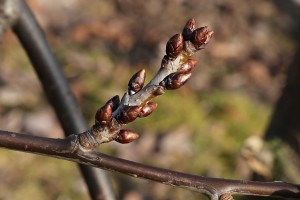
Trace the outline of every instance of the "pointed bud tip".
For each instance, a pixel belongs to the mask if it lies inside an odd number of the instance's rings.
[[[133,75],[129,81],[128,86],[128,88],[129,94],[133,94],[139,91],[143,88],[146,75],[146,70],[144,69],[142,69],[140,70]]]
[[[194,45],[197,50],[198,50],[202,49],[204,45],[208,43],[212,36],[214,32],[210,30],[209,30],[207,26],[206,26],[198,28],[194,31],[193,32],[190,40]]]
[[[112,104],[108,102],[106,104],[97,111],[95,115],[95,119],[96,123],[107,122],[109,122],[112,118]]]
[[[172,58],[176,58],[180,53],[183,49],[183,41],[184,43],[183,35],[181,34],[175,34],[175,35],[171,37],[167,43],[166,48],[166,54]]]
[[[193,30],[192,31],[196,28],[195,27],[196,22],[194,18],[192,18],[188,20],[184,28],[189,29]]]
[[[188,20],[186,24],[183,29],[182,33],[184,40],[185,41],[186,41],[190,40],[192,33],[195,29],[195,23],[196,23],[194,18],[193,18],[189,20]]]
[[[120,103],[120,100],[119,95],[114,95],[116,96],[112,97],[109,103],[111,103],[112,109],[112,111],[115,111],[118,107]]]
[[[162,81],[165,86],[166,89],[170,90],[174,90],[179,88],[184,85],[191,76],[191,73],[186,73],[179,72],[171,74],[168,76]]]

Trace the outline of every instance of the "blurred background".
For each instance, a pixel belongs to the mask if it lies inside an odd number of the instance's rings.
[[[215,33],[207,48],[193,57],[199,61],[190,81],[180,90],[170,91],[156,99],[158,107],[152,115],[146,118],[137,120],[128,127],[141,134],[141,138],[131,144],[122,145],[113,142],[101,146],[100,150],[108,154],[142,163],[198,175],[235,179],[260,180],[280,180],[296,183],[300,183],[299,158],[288,144],[275,139],[265,143],[263,139],[271,117],[273,109],[285,83],[287,70],[294,58],[299,41],[300,1],[254,0],[245,1],[231,0],[217,0],[213,1],[197,0],[152,0],[148,1],[118,0],[85,1],[79,0],[52,1],[48,0],[27,0],[41,25],[61,64],[88,123],[93,124],[95,111],[114,95],[123,95],[127,88],[127,84],[132,74],[142,68],[146,68],[148,81],[159,68],[167,40],[173,35],[180,32],[188,19],[195,17],[198,27],[208,25]],[[39,82],[29,61],[14,34],[9,30],[2,39],[0,47],[0,129],[56,138],[63,138],[63,132],[51,107],[48,103]],[[89,199],[86,186],[82,180],[75,164],[66,161],[0,149],[0,200],[13,199],[55,199],[59,200],[80,199]],[[128,200],[177,199],[205,199],[201,194],[109,172],[114,188],[118,195],[118,199]]]

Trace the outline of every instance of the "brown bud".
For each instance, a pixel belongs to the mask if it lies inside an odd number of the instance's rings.
[[[192,73],[184,73],[176,72],[178,73],[173,73],[169,75],[160,82],[160,85],[164,87],[169,90],[177,89],[186,83],[189,78],[190,78],[191,74]]]
[[[139,138],[140,137],[139,134],[136,133],[130,130],[122,130],[124,129],[120,130],[115,139],[114,139],[115,141],[120,143],[123,144],[129,143]]]
[[[120,103],[120,99],[118,95],[115,95],[114,97],[110,99],[109,103],[111,103],[112,107],[112,111],[115,111],[118,107]]]
[[[186,41],[190,40],[192,33],[195,29],[195,19],[193,18],[189,20],[186,24],[182,32],[182,33],[184,40],[185,41]]]
[[[142,108],[142,109],[140,113],[139,117],[145,117],[149,115],[156,109],[157,105],[158,104],[153,102],[149,102],[143,107]]]
[[[128,84],[128,90],[130,95],[131,95],[141,90],[143,87],[145,79],[146,73],[145,69],[141,69],[141,70],[134,74],[130,80]]]
[[[183,49],[183,38],[182,34],[177,34],[173,36],[172,36],[167,43],[166,48],[166,53],[169,57],[174,58],[176,58]]]
[[[193,32],[190,40],[194,45],[197,50],[199,50],[203,48],[205,44],[207,44],[212,36],[213,35],[213,31],[210,31],[206,25],[205,27],[203,27],[199,28],[194,31]]]
[[[197,61],[192,59],[188,59],[186,63],[182,64],[178,70],[176,71],[186,73],[191,72],[191,71],[195,66],[197,63]]]
[[[128,106],[126,104],[122,110],[119,115],[116,116],[117,121],[121,123],[126,124],[135,120],[140,114],[142,108],[139,106]]]
[[[108,122],[111,121],[112,117],[112,105],[111,100],[107,102],[104,106],[99,109],[98,110],[96,113],[95,118],[95,122],[98,123]]]

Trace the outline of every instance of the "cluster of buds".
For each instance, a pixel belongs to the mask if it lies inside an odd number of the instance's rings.
[[[105,142],[115,141],[123,144],[125,143],[129,143],[139,138],[139,135],[133,131],[129,130],[123,129],[124,126],[138,118],[145,117],[151,114],[156,108],[158,105],[150,100],[162,94],[167,90],[172,90],[177,89],[184,85],[191,76],[191,72],[197,63],[198,62],[190,58],[194,53],[204,48],[204,47],[209,41],[213,34],[207,27],[195,28],[195,19],[190,19],[186,24],[182,32],[171,37],[167,43],[166,48],[166,55],[163,57],[160,69],[150,82],[145,87],[144,85],[146,74],[145,68],[139,71],[133,75],[128,84],[128,90],[123,96],[120,101],[119,96],[115,96],[96,112],[95,119],[95,123],[91,130],[85,132],[79,135],[79,143],[82,149],[87,150],[91,150],[96,146]]]

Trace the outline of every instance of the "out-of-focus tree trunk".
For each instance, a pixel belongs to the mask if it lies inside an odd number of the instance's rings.
[[[295,151],[298,156],[300,156],[300,36],[298,39],[298,46],[293,59],[289,67],[285,86],[283,88],[282,93],[276,105],[269,125],[266,130],[265,139],[268,141],[276,138],[280,138],[290,146]],[[275,0],[274,2],[284,10],[284,12],[288,12],[297,22],[300,17],[300,8],[297,4],[292,1],[279,1]],[[299,23],[298,25],[298,31],[300,28]],[[294,6],[289,5],[294,3]],[[294,10],[297,9],[297,12]]]
[[[286,84],[283,89],[281,96],[276,104],[274,112],[270,123],[266,132],[265,138],[268,140],[273,139],[278,137],[289,144],[296,152],[300,157],[300,41],[298,47],[298,48],[293,61],[289,67],[289,70],[287,76]]]

